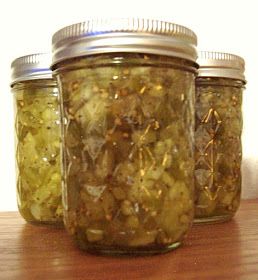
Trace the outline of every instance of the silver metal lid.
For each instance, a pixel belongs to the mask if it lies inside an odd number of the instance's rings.
[[[88,55],[104,53],[124,52],[145,53],[172,56],[186,59],[195,62],[197,57],[196,44],[197,46],[197,38],[194,32],[187,28],[173,23],[156,20],[132,18],[123,18],[121,19],[98,19],[88,20],[84,22],[65,27],[54,34],[52,39],[53,57],[53,67],[57,63],[66,59]]]
[[[18,82],[30,80],[41,79],[51,79],[52,77],[52,72],[50,68],[51,62],[51,55],[47,53],[39,53],[37,54],[33,54],[21,57],[18,58],[13,61],[11,65],[11,86]]]
[[[244,74],[245,68],[245,64],[244,59],[236,55],[226,53],[216,52],[202,51],[198,53],[198,57],[197,62],[200,67],[198,71],[198,77],[221,77],[241,80],[245,82],[245,78]]]

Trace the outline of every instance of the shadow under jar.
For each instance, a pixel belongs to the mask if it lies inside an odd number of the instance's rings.
[[[57,83],[52,79],[51,69],[49,69],[51,56],[46,54],[34,54],[27,56],[18,58],[12,64],[12,90],[14,98],[15,110],[16,153],[17,179],[17,190],[18,206],[20,213],[26,221],[39,224],[50,224],[56,226],[63,225],[62,218],[61,180],[60,139],[61,132],[60,127],[60,120]]]
[[[155,24],[165,26],[165,23],[147,20],[104,20],[82,23],[67,27],[56,33],[53,38],[54,60],[53,70],[58,81],[62,102],[63,125],[64,205],[64,218],[67,230],[73,236],[80,248],[94,253],[115,254],[151,254],[165,252],[178,247],[192,223],[194,206],[193,201],[193,175],[194,167],[193,144],[193,114],[194,83],[196,68],[195,34],[187,29],[167,22],[166,29],[149,32]],[[99,31],[96,36],[94,29]]]
[[[200,66],[199,73],[196,83],[196,97],[195,146],[195,187],[196,193],[195,202],[196,206],[195,213],[195,223],[211,223],[229,220],[234,216],[240,204],[241,188],[241,167],[242,151],[241,144],[242,122],[242,93],[245,85],[244,70],[244,60],[237,56],[225,53],[207,52],[201,52],[199,58],[198,62]]]

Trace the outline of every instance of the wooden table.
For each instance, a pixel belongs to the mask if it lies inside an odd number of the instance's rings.
[[[184,244],[181,248],[166,254],[147,257],[106,257],[90,255],[77,249],[64,230],[26,224],[17,212],[0,212],[0,279],[8,280],[17,279],[22,280],[36,279],[34,280],[45,279],[49,280],[56,279],[81,279],[92,280],[96,279],[109,280],[135,280],[139,279],[156,280],[176,280],[180,279],[187,280],[193,279],[200,280],[246,279],[258,280],[258,200],[242,201],[241,207],[234,220],[226,223],[214,225],[194,226]]]

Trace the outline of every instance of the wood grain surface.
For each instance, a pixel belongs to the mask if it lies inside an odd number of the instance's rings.
[[[17,212],[0,212],[0,279],[8,280],[17,279],[22,280],[37,279],[45,279],[49,280],[56,279],[116,280],[136,280],[140,279],[153,280],[176,280],[181,279],[186,280],[197,279],[195,280],[232,279],[236,280],[241,279],[258,280],[258,200],[243,201],[235,218],[231,222],[213,225],[194,226],[181,248],[166,254],[147,257],[107,257],[91,255],[78,250],[64,230],[26,224]]]

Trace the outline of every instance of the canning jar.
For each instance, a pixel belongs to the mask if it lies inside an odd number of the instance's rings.
[[[47,54],[33,54],[15,59],[11,65],[12,71],[12,81],[11,85],[14,98],[15,112],[16,152],[17,180],[17,189],[18,207],[21,214],[26,221],[34,223],[60,225],[62,224],[61,174],[60,145],[60,120],[58,94],[58,90],[56,82],[52,78],[52,74],[50,68],[51,56]]]
[[[241,147],[242,117],[242,93],[245,85],[244,70],[244,60],[240,57],[231,54],[214,52],[201,52],[199,56],[198,62],[200,66],[198,77],[196,81],[196,109],[195,132],[195,180],[196,198],[195,221],[198,223],[217,222],[231,219],[239,207],[241,190],[241,160],[242,156]]]
[[[69,26],[57,32],[53,38],[53,70],[58,82],[62,101],[63,126],[64,204],[64,216],[66,227],[81,248],[90,252],[112,254],[151,254],[167,251],[177,247],[181,242],[192,222],[194,206],[193,201],[193,188],[194,156],[193,152],[194,130],[193,124],[194,114],[194,82],[196,70],[196,35],[191,31],[181,26],[160,21],[135,19],[89,21]]]

